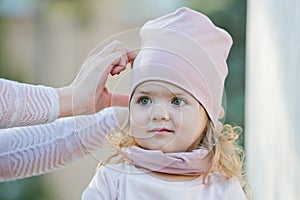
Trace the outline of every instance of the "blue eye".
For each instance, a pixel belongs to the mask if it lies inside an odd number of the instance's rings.
[[[151,99],[149,97],[143,96],[138,99],[138,103],[141,105],[146,105],[152,103]]]
[[[171,103],[175,105],[180,106],[184,105],[187,103],[185,101],[179,98],[175,97],[175,99],[174,97]]]

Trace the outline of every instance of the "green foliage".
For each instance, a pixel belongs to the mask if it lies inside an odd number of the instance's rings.
[[[7,182],[0,183],[0,199],[3,200],[47,200],[54,199],[48,194],[52,193],[44,185],[42,177],[31,177],[33,178],[28,178],[20,180]]]
[[[225,122],[244,127],[244,123],[245,85],[245,53],[246,9],[246,0],[201,0],[199,1],[186,1],[187,5],[194,9],[204,13],[210,17],[214,22],[217,25],[223,28],[228,31],[231,35],[233,39],[233,45],[228,60],[229,73],[225,85],[226,99],[227,105],[225,105],[226,110]],[[243,144],[243,140],[241,143]]]

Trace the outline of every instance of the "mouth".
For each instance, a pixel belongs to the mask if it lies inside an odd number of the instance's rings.
[[[153,129],[149,131],[150,133],[155,134],[168,134],[173,133],[175,132],[171,130],[166,128],[155,128],[157,129]]]

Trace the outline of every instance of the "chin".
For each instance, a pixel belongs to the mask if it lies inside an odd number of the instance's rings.
[[[166,151],[167,149],[163,147],[155,146],[140,146],[140,147],[145,149],[148,150],[159,150],[165,153],[166,153]]]

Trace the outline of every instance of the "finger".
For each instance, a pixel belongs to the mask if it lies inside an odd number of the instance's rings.
[[[102,56],[106,56],[115,51],[121,50],[120,51],[126,52],[127,50],[124,44],[117,40],[114,40],[102,49],[101,54]]]
[[[131,50],[130,52],[129,50],[127,54],[128,58],[129,61],[128,61],[130,65],[131,70],[133,66],[133,63],[137,55],[137,53],[135,51]]]
[[[114,52],[118,51],[122,52],[127,55],[125,56],[124,54],[125,62],[122,60],[123,63],[120,63],[120,65],[125,65],[136,57],[136,53],[133,51],[128,49],[124,44],[119,41],[116,40],[106,45],[101,52],[98,52],[94,54],[90,55],[84,63],[84,65],[89,65],[93,63],[95,64],[97,61],[101,60],[101,58],[105,57]],[[114,63],[114,65],[117,65],[119,63]]]
[[[137,54],[135,51],[131,50],[127,50],[127,56],[129,61],[132,61],[136,58]]]
[[[126,66],[128,63],[128,58],[126,54],[125,54],[121,56],[119,63],[116,63],[121,66]]]
[[[110,43],[105,47],[104,48],[101,52],[102,57],[103,56],[106,56],[111,53],[115,51],[120,51],[124,52],[124,55],[126,52],[126,64],[132,61],[136,58],[137,54],[134,50],[130,49],[125,45],[121,42],[117,40],[114,41]]]
[[[118,73],[119,73],[124,70],[125,70],[128,63],[128,59],[126,55],[122,52],[117,51],[119,52],[113,53],[113,54],[106,57],[107,60],[111,59],[113,60],[110,67],[109,66],[110,71],[109,71],[112,75]]]
[[[113,67],[118,66],[119,66],[120,58],[122,57],[123,53],[119,51],[115,51],[117,52],[114,52],[108,55],[102,59],[101,63],[98,64],[99,68],[102,68],[100,69],[104,70],[105,74],[109,74],[112,71]]]
[[[128,59],[127,54],[122,51],[119,51],[119,50],[112,53],[103,58],[102,56],[100,59],[93,61],[95,62],[91,65],[96,66],[92,69],[93,71],[93,73],[99,73],[99,72],[105,76],[108,76],[109,72],[110,73],[113,75],[117,74],[126,69],[126,67],[128,63]],[[115,69],[114,70],[115,67],[119,67]]]
[[[111,106],[117,106],[128,107],[129,103],[129,97],[128,95],[112,94]]]
[[[112,77],[113,76],[120,73],[126,69],[126,66],[117,66],[113,67],[113,68],[110,73],[111,73]]]

